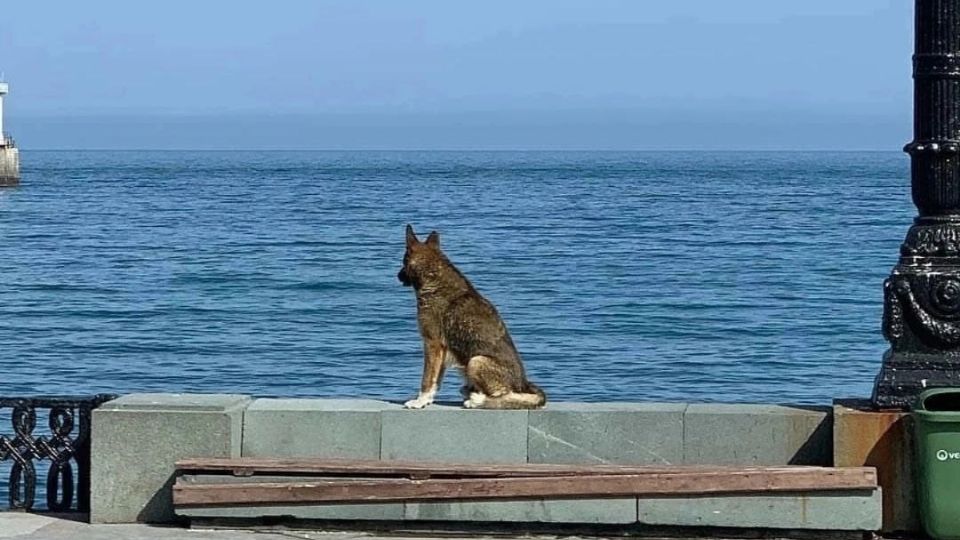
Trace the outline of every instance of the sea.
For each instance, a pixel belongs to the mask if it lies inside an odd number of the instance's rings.
[[[241,393],[254,396],[374,398],[400,402],[416,395],[423,363],[413,291],[398,282],[407,223],[423,235],[438,230],[444,252],[500,311],[524,359],[528,374],[555,401],[749,402],[828,405],[837,397],[869,397],[886,345],[880,331],[883,282],[897,261],[898,249],[916,212],[910,200],[909,159],[899,152],[478,152],[37,151],[22,149],[22,185],[0,191],[0,396],[151,392]],[[450,371],[438,398],[456,401],[460,380]]]

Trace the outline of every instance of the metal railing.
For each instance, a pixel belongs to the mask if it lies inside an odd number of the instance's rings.
[[[13,433],[4,433],[4,428],[0,426],[0,463],[11,462],[8,485],[10,509],[31,510],[35,504],[37,485],[37,462],[49,461],[50,465],[46,473],[46,496],[47,510],[55,512],[88,512],[90,497],[90,423],[92,410],[101,404],[116,397],[111,395],[90,396],[0,397],[0,412],[9,417]],[[38,411],[46,413],[48,429],[37,430]]]
[[[0,135],[0,147],[6,147],[15,148],[16,144],[15,140],[9,133],[5,132]]]

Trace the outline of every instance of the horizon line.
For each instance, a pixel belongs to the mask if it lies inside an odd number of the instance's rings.
[[[56,152],[330,152],[442,152],[446,153],[485,152],[506,152],[601,153],[655,153],[660,152],[679,153],[684,152],[753,153],[882,153],[894,152],[906,154],[901,147],[896,149],[864,148],[847,148],[843,149],[829,148],[710,148],[694,147],[601,149],[581,148],[472,148],[467,149],[453,148],[89,148],[71,147],[49,148],[30,148],[18,147],[19,151]]]

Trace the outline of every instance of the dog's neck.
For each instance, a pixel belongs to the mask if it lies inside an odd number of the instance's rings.
[[[437,295],[443,295],[448,296],[452,293],[463,291],[464,292],[473,290],[473,286],[465,276],[448,260],[443,260],[441,264],[422,275],[418,281],[414,283],[414,288],[418,297],[427,297]]]

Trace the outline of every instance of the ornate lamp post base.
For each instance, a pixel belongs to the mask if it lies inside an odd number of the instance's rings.
[[[900,261],[884,284],[883,334],[892,346],[884,355],[882,368],[877,377],[872,401],[877,408],[909,408],[918,393],[929,387],[960,386],[960,220],[955,216],[929,216],[917,218],[901,248]]]
[[[912,198],[919,214],[901,246],[900,260],[884,284],[883,334],[890,343],[874,388],[873,405],[879,408],[908,408],[922,390],[929,387],[960,386],[960,0],[915,0],[915,53],[913,57],[914,97],[914,140],[903,149],[911,156]]]
[[[877,377],[872,400],[875,407],[881,409],[906,409],[911,407],[916,396],[926,388],[931,387],[960,386],[960,368],[955,362],[945,361],[938,355],[913,354],[907,353],[899,355],[888,350],[884,355],[882,368]]]

